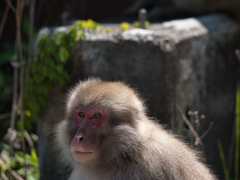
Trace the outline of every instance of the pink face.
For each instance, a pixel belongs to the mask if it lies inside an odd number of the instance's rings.
[[[89,160],[93,158],[96,153],[95,154],[96,146],[96,142],[97,134],[99,129],[106,120],[107,116],[106,112],[97,107],[85,108],[78,107],[74,109],[73,114],[73,121],[74,121],[77,128],[77,129],[76,133],[71,142],[71,150],[75,159],[80,162],[84,162]]]

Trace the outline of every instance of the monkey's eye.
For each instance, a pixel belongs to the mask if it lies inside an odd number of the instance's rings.
[[[78,117],[85,117],[85,114],[83,112],[79,112],[78,115]]]
[[[103,116],[99,113],[95,113],[92,118],[97,119],[99,119]]]

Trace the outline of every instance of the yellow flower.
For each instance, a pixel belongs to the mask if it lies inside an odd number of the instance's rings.
[[[120,26],[122,31],[124,31],[128,30],[130,25],[128,24],[130,23],[124,22],[123,23],[122,22]]]

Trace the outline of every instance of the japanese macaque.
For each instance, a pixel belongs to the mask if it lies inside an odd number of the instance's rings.
[[[89,80],[81,82],[70,92],[66,107],[66,115],[64,120],[58,125],[56,135],[58,150],[61,154],[61,160],[68,166],[72,166],[72,172],[69,178],[71,180],[214,180],[216,178],[207,167],[200,160],[196,155],[194,151],[178,139],[172,134],[163,129],[162,126],[147,117],[143,103],[136,92],[123,83],[117,82],[105,82],[99,79],[89,79]]]

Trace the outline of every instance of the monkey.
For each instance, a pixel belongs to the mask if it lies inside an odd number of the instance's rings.
[[[65,116],[61,122],[57,125],[56,136],[56,146],[60,155],[59,157],[64,164],[72,169],[69,180],[213,180],[217,179],[216,177],[206,165],[202,163],[201,159],[196,155],[195,151],[183,142],[174,134],[166,130],[163,126],[147,117],[146,108],[138,93],[127,85],[121,82],[110,82],[104,81],[98,78],[92,78],[84,81],[80,81],[69,93],[67,99]]]

